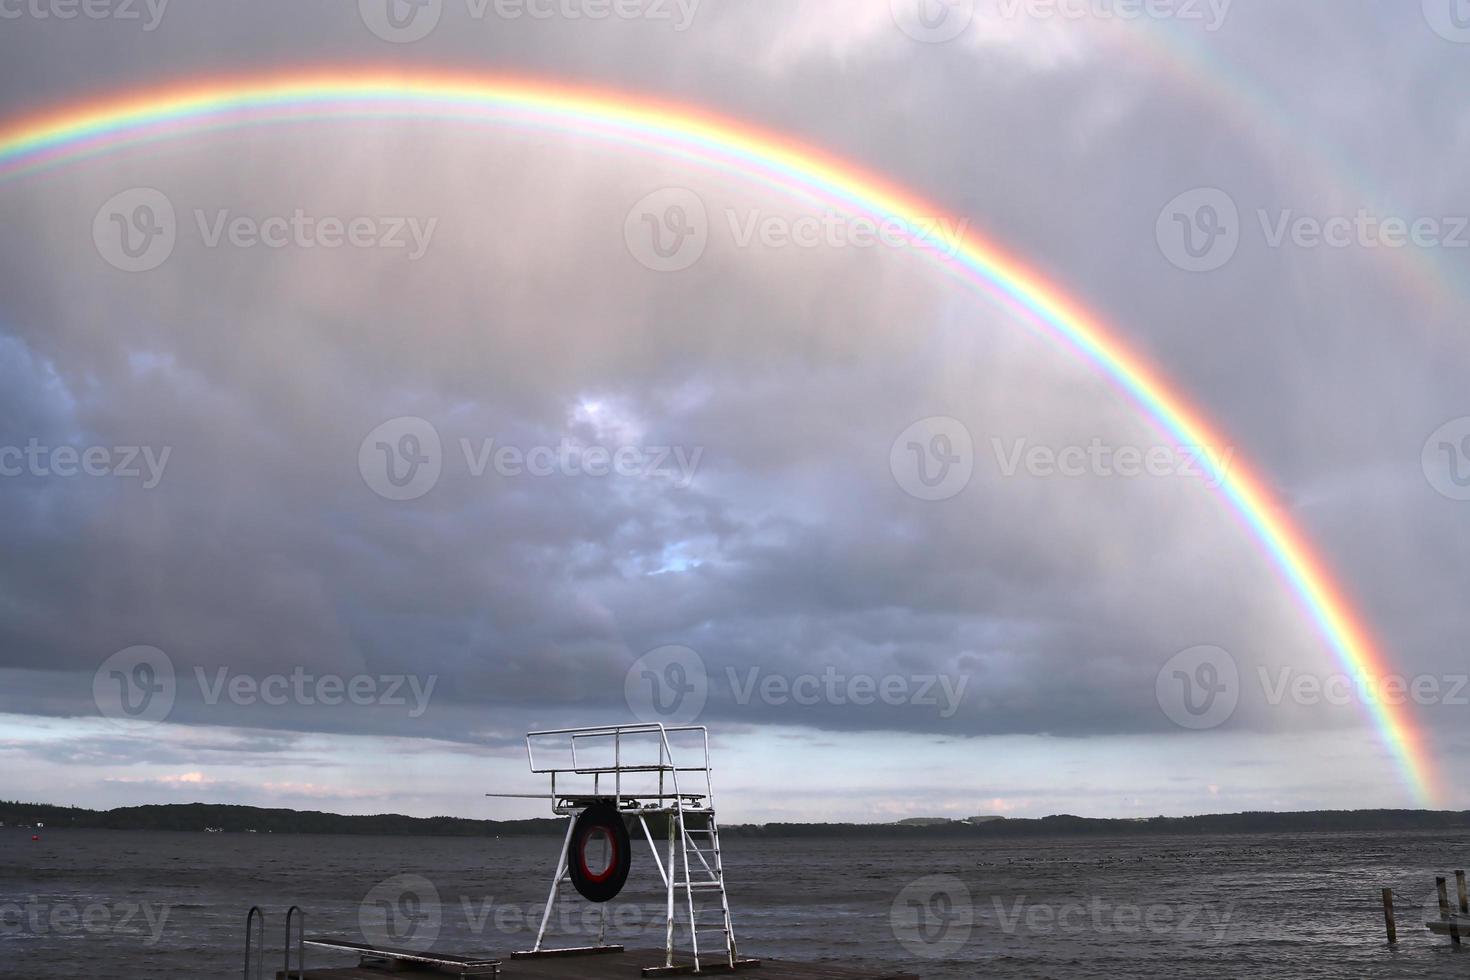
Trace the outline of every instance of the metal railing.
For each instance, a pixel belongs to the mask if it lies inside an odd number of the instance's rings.
[[[708,731],[704,726],[665,726],[659,722],[638,724],[572,728],[531,732],[525,735],[530,772],[551,776],[551,797],[555,805],[565,798],[612,798],[621,809],[625,799],[632,801],[675,801],[671,809],[682,809],[682,800],[704,800],[708,806],[714,805]],[[558,776],[592,777],[591,792],[582,792],[558,787]],[[704,773],[704,792],[685,792],[680,785],[679,773]],[[656,761],[628,761],[627,750],[648,747],[650,740],[657,751]],[[656,792],[647,792],[645,787],[628,787],[627,776],[657,776]],[[548,743],[558,744],[568,765],[544,763],[549,750]],[[604,751],[610,740],[611,764],[587,761],[588,753]],[[677,735],[698,735],[694,746],[679,746],[680,756],[676,756]],[[611,787],[604,786],[604,777],[610,777]],[[543,762],[538,765],[538,743]],[[695,758],[682,757],[686,753]]]
[[[252,906],[247,916],[244,962],[244,980],[264,980],[265,933],[265,918],[263,910],[258,906]],[[255,974],[251,973],[252,931],[252,924],[255,928],[254,944],[258,949]]]
[[[285,933],[283,970],[281,975],[284,980],[291,980],[291,943],[293,921],[299,913],[299,920],[296,924],[297,948],[298,980],[304,980],[306,973],[304,948],[305,944],[305,924],[306,914],[300,906],[294,905],[287,910]]]

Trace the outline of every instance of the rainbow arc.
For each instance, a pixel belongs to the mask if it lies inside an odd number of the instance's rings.
[[[64,107],[0,126],[0,178],[15,177],[140,144],[244,126],[316,119],[436,119],[461,123],[551,128],[637,146],[758,181],[803,199],[823,201],[848,213],[909,228],[916,252],[1064,346],[1116,386],[1161,433],[1180,446],[1232,446],[1207,417],[1102,320],[1000,244],[968,230],[962,241],[936,240],[929,232],[945,212],[890,181],[782,136],[690,107],[614,92],[511,77],[434,73],[403,74],[338,69],[300,74],[180,84],[111,101]],[[1260,475],[1236,457],[1227,470],[1211,459],[1206,464],[1221,496],[1265,554],[1348,675],[1366,686],[1391,673],[1384,653],[1314,547]],[[1365,706],[1416,801],[1429,806],[1439,797],[1435,767],[1407,707],[1372,698]]]

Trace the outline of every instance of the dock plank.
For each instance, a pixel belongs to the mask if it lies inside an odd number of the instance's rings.
[[[505,953],[499,976],[503,980],[641,980],[643,967],[662,966],[663,951],[630,949],[621,954],[535,959],[513,959]],[[726,976],[743,980],[921,980],[917,975],[888,968],[866,969],[848,964],[799,962],[761,957],[760,967],[736,972],[708,970],[701,976]],[[341,968],[308,969],[305,980],[440,980],[452,974],[427,970],[401,970],[397,972],[362,966]],[[277,980],[285,980],[284,975],[277,971]]]

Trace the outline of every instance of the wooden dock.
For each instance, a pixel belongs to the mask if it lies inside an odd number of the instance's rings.
[[[508,953],[503,956],[499,976],[503,980],[642,980],[643,967],[663,966],[664,951],[630,949],[622,954],[513,960]],[[727,976],[745,980],[921,980],[917,975],[892,969],[862,969],[825,963],[815,964],[762,958],[760,966],[731,973],[728,969],[707,969],[698,976]],[[444,980],[454,974],[429,970],[399,970],[393,973],[381,967],[360,966],[356,967],[307,969],[304,980]],[[279,970],[274,973],[278,980],[286,980]],[[298,975],[292,970],[292,980]]]

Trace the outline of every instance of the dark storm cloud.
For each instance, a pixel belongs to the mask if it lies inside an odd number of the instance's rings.
[[[0,443],[170,449],[161,482],[23,477],[0,485],[7,560],[0,568],[0,665],[27,669],[1,697],[8,711],[93,714],[91,671],[113,651],[141,643],[165,649],[184,677],[309,671],[438,679],[425,714],[205,704],[192,685],[174,720],[267,728],[412,734],[504,745],[522,721],[625,717],[624,677],[637,656],[666,643],[697,649],[711,677],[711,720],[969,733],[1132,733],[1170,730],[1154,699],[1154,675],[1171,653],[1204,642],[1229,647],[1243,664],[1327,664],[1324,647],[1240,526],[1196,480],[1003,477],[998,445],[1152,445],[1160,441],[1110,389],[901,253],[740,249],[731,244],[722,209],[792,215],[790,203],[740,183],[568,138],[455,132],[424,124],[229,133],[0,187],[4,305]],[[915,187],[1019,251],[1100,311],[1224,426],[1239,457],[1258,461],[1364,606],[1405,672],[1463,670],[1464,506],[1436,494],[1419,467],[1422,442],[1441,422],[1470,413],[1463,399],[1463,305],[1408,288],[1383,253],[1268,248],[1254,212],[1350,213],[1363,205],[1428,216],[1470,212],[1458,174],[1466,127],[1442,99],[1402,113],[1405,92],[1463,82],[1470,56],[1432,34],[1416,13],[1236,4],[1220,33],[1188,38],[1255,79],[1306,134],[1292,146],[1263,119],[1128,54],[1127,31],[1072,23],[977,25],[951,44],[922,45],[895,28],[885,3],[774,9],[704,3],[685,32],[650,23],[470,22],[456,3],[430,38],[401,46],[373,37],[350,4],[171,5],[157,30],[21,19],[0,31],[0,75],[10,112],[211,70],[351,63],[515,69],[649,90],[791,131]],[[300,207],[319,215],[400,214],[438,220],[425,256],[202,248],[194,210],[268,214]],[[668,477],[473,477],[460,445],[676,447],[701,456],[687,487]],[[751,670],[762,676],[937,676],[968,686],[954,715],[903,707],[740,703]],[[660,276],[638,265],[622,239],[626,213],[644,193],[671,185],[697,190],[721,235],[694,269]],[[101,262],[88,231],[102,201],[137,186],[163,188],[189,237],[159,270],[128,276]],[[1200,185],[1225,189],[1241,208],[1244,241],[1231,263],[1208,275],[1175,269],[1154,240],[1156,218],[1171,196]],[[904,493],[888,469],[892,440],[914,421],[939,414],[962,419],[976,440],[976,477],[956,499],[927,503]],[[360,444],[378,424],[407,415],[429,420],[443,440],[445,475],[424,498],[399,503],[376,496],[357,467]],[[1413,184],[1371,179],[1360,202],[1339,172],[1425,174]],[[1395,53],[1390,84],[1361,75],[1388,44]],[[1302,64],[1325,22],[1337,56]],[[1246,709],[1243,726],[1283,724]],[[1437,257],[1458,278],[1464,252]]]

